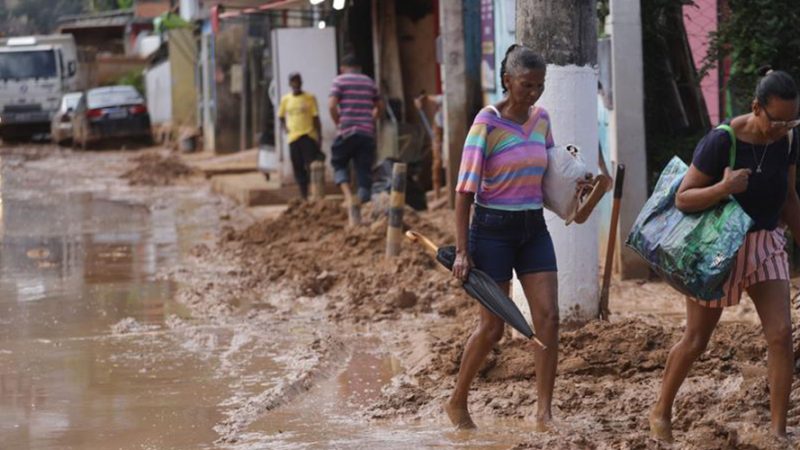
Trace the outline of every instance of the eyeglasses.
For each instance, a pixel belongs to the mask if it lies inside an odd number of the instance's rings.
[[[772,118],[766,108],[762,108],[770,122],[771,128],[782,128],[791,129],[796,127],[800,125],[800,119],[796,119],[791,121],[777,121]]]

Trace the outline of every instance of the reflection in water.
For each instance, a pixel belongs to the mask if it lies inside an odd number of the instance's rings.
[[[172,282],[155,279],[158,270],[178,263],[181,254],[216,224],[205,222],[182,224],[183,217],[176,211],[190,211],[202,205],[187,195],[175,197],[162,208],[150,211],[145,206],[102,198],[88,192],[76,193],[66,189],[70,180],[33,180],[27,172],[8,169],[6,160],[0,160],[0,371],[0,448],[87,449],[128,448],[204,448],[216,438],[211,426],[219,420],[216,404],[224,396],[210,364],[181,350],[180,345],[160,331],[150,337],[110,336],[110,326],[129,316],[163,331],[166,317],[186,314],[171,300],[177,289]]]

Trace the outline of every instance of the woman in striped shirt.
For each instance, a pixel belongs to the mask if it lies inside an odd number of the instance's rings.
[[[557,364],[559,315],[557,300],[556,259],[552,241],[543,218],[542,177],[547,166],[547,148],[554,146],[548,113],[542,108],[534,105],[543,93],[546,65],[542,58],[529,48],[513,45],[508,50],[501,66],[501,84],[507,96],[498,104],[486,107],[476,116],[465,143],[456,192],[456,257],[453,268],[454,276],[465,280],[472,265],[489,274],[505,292],[509,291],[513,269],[521,282],[532,313],[536,333],[547,349],[537,349],[535,354],[537,398],[537,429],[546,430],[551,422],[551,404]],[[481,306],[479,325],[466,343],[455,389],[444,408],[453,424],[460,429],[476,427],[468,412],[467,400],[470,384],[491,348],[503,337],[504,322]],[[470,210],[474,201],[475,211],[470,225]]]

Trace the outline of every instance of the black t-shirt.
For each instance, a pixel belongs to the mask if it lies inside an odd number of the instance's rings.
[[[789,165],[797,165],[799,139],[795,133],[790,153],[788,136],[766,146],[755,145],[737,139],[737,148],[734,169],[750,168],[752,172],[749,178],[747,190],[734,196],[744,210],[755,221],[751,231],[764,230],[774,230],[778,225],[780,214],[787,192]],[[728,132],[720,129],[713,129],[698,144],[694,152],[692,164],[703,173],[713,178],[715,183],[722,179],[725,167],[729,166],[731,140]],[[761,174],[756,171],[760,161],[761,163]]]

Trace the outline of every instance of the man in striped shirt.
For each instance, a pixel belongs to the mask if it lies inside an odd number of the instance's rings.
[[[363,202],[370,201],[372,182],[372,167],[374,163],[376,150],[375,123],[382,113],[383,106],[373,79],[361,73],[360,63],[352,54],[343,58],[340,75],[335,78],[330,92],[329,107],[331,116],[338,129],[337,136],[332,146],[331,162],[334,169],[334,181],[342,190],[351,207],[359,203],[353,198],[349,184],[349,164],[352,159],[355,166],[358,188],[358,201]],[[358,223],[358,219],[354,220],[351,214],[351,223]]]

